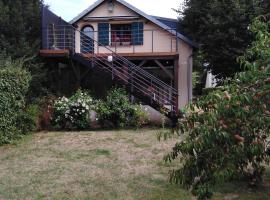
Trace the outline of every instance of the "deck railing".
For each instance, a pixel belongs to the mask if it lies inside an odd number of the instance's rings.
[[[116,52],[121,52],[122,48],[130,53],[137,53],[143,51],[154,53],[157,52],[178,52],[178,41],[177,37],[172,34],[176,31],[173,29],[164,30],[158,29],[144,29],[142,30],[138,30],[138,33],[131,33],[131,31],[127,31],[123,30],[119,31],[110,30],[107,36],[100,37],[98,31],[93,31],[92,34],[94,39],[96,40],[100,39],[109,41],[108,47]],[[95,52],[102,52],[103,49],[99,46],[95,46]],[[137,40],[141,41],[141,44],[136,44],[133,40],[134,37]],[[122,37],[115,36],[115,32],[119,35]]]
[[[44,32],[47,35],[42,35],[47,39],[43,40],[47,42],[46,43],[43,47],[43,48],[55,50],[59,49],[64,50],[64,49],[69,50],[73,52],[75,52],[75,43],[76,45],[75,38],[75,31],[76,31],[73,26],[63,25],[58,25],[56,26],[52,24],[53,25],[49,25]]]
[[[176,89],[162,81],[148,72],[139,67],[124,57],[115,52],[110,46],[105,46],[99,42],[79,31],[70,25],[71,26],[53,26],[48,28],[47,33],[47,49],[60,50],[66,49],[73,53],[79,53],[75,51],[76,47],[75,44],[76,38],[75,34],[80,34],[80,47],[82,51],[79,54],[86,59],[92,62],[92,66],[96,66],[112,74],[113,77],[116,77],[123,81],[127,85],[129,85],[132,92],[136,90],[145,96],[149,97],[152,101],[164,107],[170,106],[169,111],[177,111],[178,107],[178,92]],[[90,49],[94,50],[95,46],[106,50],[106,53],[99,52],[98,54]]]
[[[115,52],[123,53],[138,53],[145,52],[149,53],[164,52],[178,52],[178,38],[174,35],[175,31],[174,29],[163,30],[159,29],[146,29],[142,30],[144,34],[138,33],[131,33],[131,31],[123,31],[125,30],[118,31],[109,31],[107,36],[99,36],[100,33],[97,31],[88,32],[93,36],[91,38],[96,41],[100,40],[104,41],[108,41],[106,45],[94,43],[95,44],[89,44],[88,48],[83,49],[81,45],[83,41],[85,43],[84,39],[88,34],[82,32],[77,30],[74,30],[72,26],[60,25],[56,26],[51,24],[46,30],[47,45],[47,49],[53,49],[57,48],[66,49],[73,49],[78,53],[85,53],[94,51],[96,53],[106,53],[108,49],[109,49]],[[135,44],[133,40],[134,36],[138,40],[142,40],[142,44]],[[122,36],[120,37],[114,36],[116,32]]]

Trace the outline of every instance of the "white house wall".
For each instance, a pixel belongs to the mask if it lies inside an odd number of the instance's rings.
[[[192,47],[183,41],[179,41],[179,55],[178,74],[178,94],[179,92],[178,105],[181,107],[185,106],[191,99],[192,101],[192,74],[193,58],[192,60],[193,49]]]

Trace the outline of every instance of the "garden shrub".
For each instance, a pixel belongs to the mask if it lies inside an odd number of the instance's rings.
[[[264,170],[264,165],[269,163],[269,149],[267,149],[270,127],[270,32],[270,21],[264,17],[260,17],[255,20],[251,28],[255,35],[256,39],[243,57],[239,58],[240,63],[245,67],[245,71],[241,73],[236,74],[234,78],[226,81],[223,87],[213,91],[208,94],[189,106],[190,111],[185,119],[181,119],[178,125],[178,134],[186,134],[185,140],[178,142],[174,147],[172,151],[164,160],[170,161],[179,158],[181,159],[181,167],[171,172],[171,181],[179,184],[188,189],[200,199],[206,199],[211,198],[214,184],[241,178],[253,186],[257,185],[262,181],[262,177]]]
[[[28,90],[31,77],[29,73],[21,68],[17,67],[15,62],[7,61],[8,67],[1,60],[0,73],[0,144],[4,144],[9,143],[14,139],[15,139],[26,133],[23,131],[28,131],[28,128],[22,128],[22,126],[20,119],[24,111],[25,107],[25,96]],[[25,123],[23,126],[27,126]]]
[[[41,97],[36,99],[35,103],[38,105],[39,105],[39,116],[37,122],[37,130],[52,130],[53,128],[53,124],[55,124],[56,123],[52,123],[53,115],[53,105],[55,101],[56,99],[57,101],[57,97],[53,95],[46,95],[48,96]]]
[[[90,95],[85,92],[78,90],[74,95],[69,98],[63,97],[60,98],[55,101],[53,105],[53,122],[56,127],[63,129],[79,129],[77,130],[85,129],[89,128],[89,117],[90,111],[94,109],[94,104],[93,100]]]
[[[23,112],[19,112],[18,117],[18,119],[16,124],[17,128],[18,128],[25,134],[34,131],[36,131],[38,126],[38,120],[40,113],[39,105],[32,104],[30,105],[26,105],[28,106],[21,111]]]
[[[108,121],[113,123],[114,127],[121,128],[130,126],[134,126],[138,127],[145,123],[147,120],[146,114],[143,110],[140,105],[135,105],[130,103],[129,99],[124,89],[120,88],[114,88],[109,91],[105,100],[106,101],[100,101],[97,103],[96,110],[99,122],[104,126],[107,121],[108,123]]]

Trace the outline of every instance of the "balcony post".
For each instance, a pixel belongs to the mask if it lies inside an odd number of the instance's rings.
[[[76,38],[75,40],[76,36],[75,34],[76,34],[75,30],[76,32],[76,29],[72,29],[72,47],[73,49],[72,50],[74,54],[76,51],[76,42],[75,44]]]
[[[154,51],[154,30],[152,30],[152,54]]]
[[[53,49],[55,49],[57,47],[57,43],[55,29],[55,25],[53,22],[52,26],[52,30],[53,42]]]
[[[66,40],[65,42],[66,38],[66,29],[64,25],[64,37],[63,35],[64,43],[63,41],[64,45],[64,51],[66,48]]]
[[[178,41],[177,31],[176,34],[176,49],[177,53],[179,49],[179,43],[178,45],[179,39]]]
[[[46,32],[47,36],[46,41],[47,39],[47,49],[49,49],[49,26],[47,24],[47,31]]]
[[[115,54],[117,51],[117,42],[115,40]]]
[[[99,32],[98,31],[96,32],[94,32],[94,41],[95,40],[98,42],[93,41],[94,43],[94,47],[96,44],[97,48],[97,52],[96,50],[97,54],[99,54],[99,45],[98,36]],[[95,34],[96,33],[96,36]],[[95,54],[95,51],[94,52]]]
[[[171,52],[173,52],[173,34],[172,36],[173,30],[171,28]]]
[[[176,58],[174,60],[174,88],[176,89],[177,93],[177,95],[174,94],[173,97],[175,96],[174,103],[175,109],[177,114],[179,110],[179,84],[178,86],[179,82],[179,60],[180,59]]]

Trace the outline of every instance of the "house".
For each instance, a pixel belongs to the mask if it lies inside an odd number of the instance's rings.
[[[71,59],[93,70],[98,69],[111,74],[113,78],[117,78],[134,96],[142,99],[154,107],[164,107],[171,111],[176,111],[187,104],[192,98],[192,74],[193,50],[198,47],[194,42],[184,35],[177,31],[177,20],[153,16],[148,15],[123,0],[98,0],[68,23],[61,19],[46,8],[43,9],[42,32],[42,48],[39,53],[45,57],[59,59],[60,57]]]

